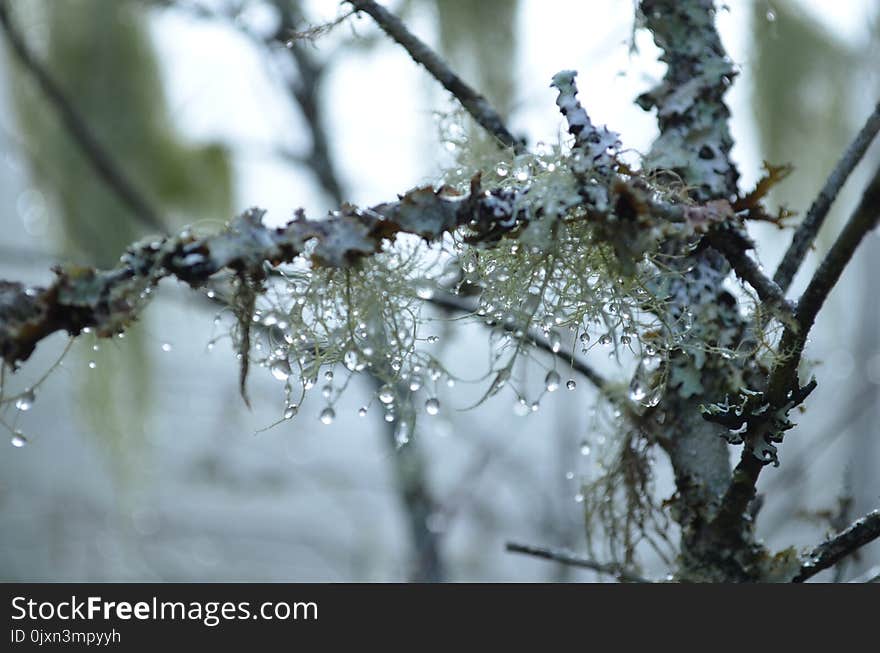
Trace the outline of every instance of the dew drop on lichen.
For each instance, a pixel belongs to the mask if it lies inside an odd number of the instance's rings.
[[[283,415],[284,419],[287,420],[291,419],[297,414],[298,410],[298,404],[289,404],[285,409]]]
[[[393,390],[390,385],[385,384],[379,389],[378,396],[379,400],[384,404],[388,405],[394,402],[394,395]]]
[[[549,371],[545,378],[545,386],[548,392],[552,392],[556,391],[559,387],[561,382],[561,376],[554,370]]]
[[[15,407],[20,411],[27,411],[31,409],[35,400],[35,395],[33,389],[28,389],[19,397],[15,400]]]
[[[528,415],[530,412],[530,407],[527,401],[522,398],[518,398],[514,403],[513,407],[513,411],[515,415],[522,417]]]
[[[13,447],[19,448],[23,447],[27,444],[27,440],[21,431],[15,431],[10,441]]]
[[[272,363],[270,367],[270,372],[274,378],[280,381],[286,381],[289,377],[291,373],[291,368],[289,362],[285,359],[280,359]]]
[[[566,384],[567,390],[572,391],[576,389],[576,381],[573,379],[569,379]]]
[[[429,398],[425,404],[425,408],[426,412],[430,415],[437,415],[439,412],[440,404],[437,398]]]
[[[610,345],[613,341],[611,334],[606,333],[601,336],[598,341],[600,345],[605,346]]]
[[[320,414],[320,420],[323,424],[328,425],[334,421],[335,417],[335,410],[329,406],[324,408]]]

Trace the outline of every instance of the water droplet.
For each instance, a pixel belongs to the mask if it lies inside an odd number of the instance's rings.
[[[554,370],[549,371],[545,378],[545,386],[548,392],[552,392],[556,391],[559,387],[561,382],[561,376]]]
[[[439,341],[439,337],[435,335],[434,335],[427,337],[426,341],[430,344],[435,344]]]
[[[440,404],[437,398],[429,398],[425,404],[425,408],[426,412],[430,415],[437,415],[439,412]]]
[[[496,168],[496,174],[500,177],[506,177],[509,171],[507,164],[499,164]]]
[[[583,503],[585,499],[584,495],[580,493],[579,493],[575,495],[574,499],[576,503]]]
[[[384,404],[388,405],[394,402],[394,394],[393,389],[390,385],[386,384],[381,387],[378,393],[378,397],[380,401]]]
[[[549,335],[550,341],[551,350],[555,353],[559,352],[561,348],[561,338],[559,332],[555,330],[551,330]]]
[[[33,389],[28,389],[17,398],[15,402],[15,407],[20,411],[27,411],[31,409],[35,400],[35,394]]]
[[[333,390],[333,386],[330,384],[326,384],[322,389],[322,396],[329,399],[331,397]]]
[[[292,419],[298,412],[298,404],[289,404],[285,409],[283,415],[284,419],[287,420]]]
[[[776,12],[772,9],[771,9],[766,12],[766,18],[768,22],[775,22],[777,18],[777,16]]]
[[[21,431],[16,430],[13,435],[10,441],[13,447],[19,448],[24,447],[27,443],[27,439]]]
[[[611,334],[606,333],[601,336],[598,341],[600,345],[605,346],[609,346],[613,341]]]
[[[640,403],[644,400],[648,393],[647,390],[638,379],[634,379],[630,385],[629,394],[630,399]]]
[[[393,423],[395,420],[395,414],[392,412],[386,412],[384,416],[384,420],[389,423]]]
[[[575,475],[574,476],[574,472],[570,471],[568,471],[567,473],[566,471],[565,478],[568,480],[573,480]]]
[[[94,360],[90,360],[88,363],[89,370],[90,369],[94,370],[97,366],[96,362]]]
[[[161,345],[161,350],[164,352],[168,352],[172,351],[173,347],[171,343],[166,342]]]
[[[324,375],[325,380],[329,381],[333,381],[334,375],[333,371],[329,370],[327,370]]]
[[[415,392],[419,390],[422,386],[422,381],[420,377],[415,375],[410,379],[409,387],[410,391]]]
[[[579,337],[580,342],[584,345],[588,344],[590,340],[590,336],[587,332],[583,332]]]
[[[521,417],[528,415],[530,412],[530,407],[527,401],[523,398],[519,398],[514,402],[513,409],[514,414]]]
[[[362,371],[366,365],[359,360],[358,353],[353,350],[348,350],[343,357],[343,363],[348,370],[353,371]]]
[[[334,421],[335,417],[335,410],[329,406],[324,408],[320,414],[320,420],[323,424],[328,425]]]
[[[433,298],[434,294],[434,289],[431,285],[426,283],[427,284],[421,284],[416,287],[416,295],[421,299],[425,300],[429,300]]]
[[[270,372],[274,378],[280,381],[286,381],[289,377],[291,373],[291,368],[287,359],[280,359],[272,363],[270,367]]]
[[[359,408],[358,412],[358,416],[360,417],[364,417],[366,416],[368,411],[367,407],[363,406]]]
[[[566,384],[567,390],[572,391],[576,389],[576,381],[573,379],[569,379]]]

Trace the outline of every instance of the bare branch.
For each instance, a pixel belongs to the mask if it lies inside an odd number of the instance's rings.
[[[23,67],[34,79],[71,137],[75,141],[98,176],[119,198],[137,220],[147,228],[163,234],[167,231],[160,214],[125,175],[122,169],[104,148],[57,83],[28,47],[23,37],[14,26],[6,2],[0,2],[0,24],[14,53]]]
[[[372,0],[347,0],[355,9],[371,16],[386,34],[406,49],[414,61],[418,62],[453,95],[479,124],[503,144],[514,149],[516,153],[524,152],[524,147],[509,131],[498,113],[485,98],[454,73],[444,61],[423,42],[408,30],[402,21],[386,9]]]
[[[777,283],[767,277],[759,267],[745,252],[743,248],[739,247],[730,239],[725,231],[715,231],[710,236],[709,241],[713,247],[723,254],[739,278],[748,283],[756,292],[761,300],[766,304],[781,310],[786,317],[791,317],[794,313],[794,307],[786,298],[784,292]]]
[[[869,146],[880,129],[880,102],[873,112],[830,174],[819,194],[811,206],[806,216],[793,235],[792,241],[774,275],[774,280],[783,291],[787,290],[824,222],[833,203],[842,187],[863,157]]]
[[[590,559],[579,556],[569,551],[528,545],[508,541],[505,548],[509,552],[523,554],[572,566],[588,569],[599,573],[613,576],[621,582],[634,583],[649,583],[653,582],[627,570],[621,565],[614,563],[600,563]]]
[[[814,576],[825,569],[829,568],[880,536],[880,509],[873,511],[855,522],[842,532],[817,546],[805,557],[799,574],[794,578],[793,582],[803,582]]]

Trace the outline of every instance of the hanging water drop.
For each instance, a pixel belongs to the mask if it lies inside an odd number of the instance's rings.
[[[10,441],[13,447],[19,448],[24,447],[27,443],[27,439],[20,430],[16,430],[13,435]]]
[[[35,400],[35,394],[33,389],[28,389],[17,398],[15,402],[15,407],[20,411],[27,411],[31,409]]]
[[[513,411],[515,415],[522,417],[527,416],[530,412],[530,406],[524,398],[518,398],[514,403],[513,407]]]
[[[364,417],[366,416],[368,411],[367,407],[363,406],[358,409],[358,416],[360,417]]]
[[[298,404],[289,404],[285,409],[283,415],[284,419],[287,420],[291,419],[297,414],[298,410]]]
[[[161,345],[161,350],[166,353],[172,351],[173,347],[171,343],[167,342],[166,342]]]
[[[545,378],[545,386],[548,392],[554,392],[560,387],[561,379],[560,375],[554,370],[549,371]]]
[[[606,333],[601,336],[598,341],[600,345],[605,346],[609,346],[613,341],[611,334]]]
[[[576,388],[576,381],[573,379],[569,379],[566,384],[567,389],[570,391],[574,391]]]
[[[97,366],[96,362],[94,360],[90,360],[88,363],[88,368],[94,370]]]
[[[323,424],[328,425],[334,421],[335,417],[335,410],[329,406],[324,408],[320,414],[320,420]]]
[[[379,389],[378,396],[379,400],[384,404],[388,405],[394,402],[394,394],[393,389],[390,385],[386,384]]]
[[[274,361],[270,366],[270,372],[274,378],[280,381],[286,381],[289,377],[291,373],[291,368],[289,363],[286,358]]]
[[[436,415],[439,413],[440,405],[438,398],[429,398],[425,404],[425,409],[428,415]]]
[[[591,448],[589,444],[586,442],[582,442],[580,446],[580,454],[583,456],[589,456],[591,452]]]

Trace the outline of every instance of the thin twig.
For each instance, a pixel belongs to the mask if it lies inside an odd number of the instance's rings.
[[[479,124],[506,146],[513,148],[516,153],[524,151],[523,145],[510,133],[499,114],[484,97],[465,82],[433,51],[409,30],[399,18],[372,0],[347,0],[355,9],[371,16],[385,33],[407,50],[413,60],[420,64],[452,94]]]
[[[803,582],[830,567],[880,536],[880,509],[873,511],[855,522],[842,532],[817,546],[805,557],[799,574],[794,578],[793,582]]]
[[[505,549],[509,552],[523,554],[572,566],[588,569],[603,574],[614,576],[621,582],[638,583],[650,583],[653,582],[629,571],[621,565],[614,563],[602,563],[579,556],[567,550],[554,549],[511,542],[507,542]]]
[[[811,206],[806,216],[793,235],[792,241],[774,275],[774,280],[783,291],[787,290],[824,222],[832,205],[840,190],[863,157],[869,146],[880,129],[880,102],[846,151],[829,176],[819,194]]]
[[[773,280],[767,277],[756,263],[741,249],[733,242],[727,239],[725,232],[716,232],[710,235],[709,241],[712,246],[724,255],[738,277],[749,284],[756,292],[761,301],[782,310],[787,317],[794,315],[794,307],[786,298],[783,289]]]
[[[22,36],[13,25],[6,2],[0,2],[0,24],[18,60],[38,84],[44,95],[71,137],[75,141],[98,176],[118,197],[130,210],[135,218],[147,228],[162,233],[167,231],[160,214],[125,175],[120,166],[104,148],[58,84],[30,50]]]

